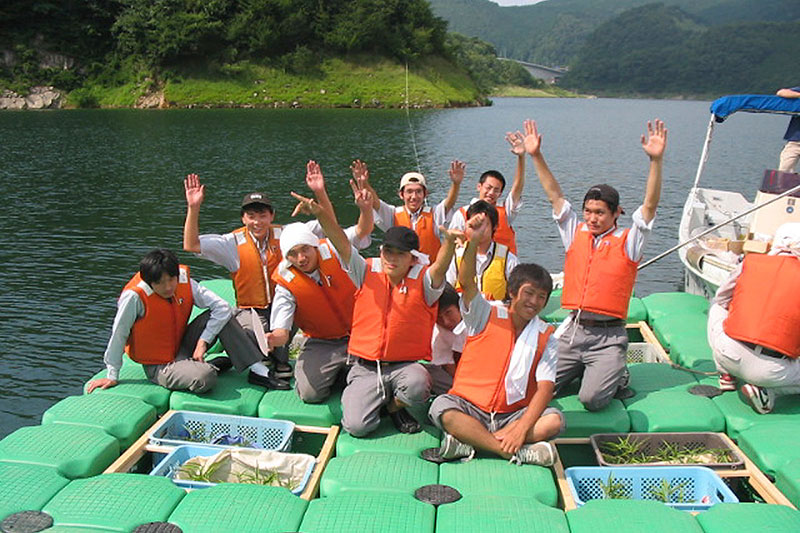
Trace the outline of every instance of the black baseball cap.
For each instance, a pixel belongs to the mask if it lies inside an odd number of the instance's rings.
[[[270,209],[270,211],[274,211],[272,204],[267,195],[261,192],[253,192],[244,196],[241,207],[243,209],[251,205],[256,205],[254,204],[262,205]]]
[[[618,191],[613,187],[607,184],[600,184],[590,187],[584,198],[583,203],[584,207],[588,200],[602,200],[607,204],[612,212],[618,209],[620,201]],[[622,212],[624,215],[624,210]]]
[[[419,250],[419,236],[412,230],[404,226],[393,226],[385,232],[383,244],[384,247],[390,247],[398,250],[407,252],[413,250]]]

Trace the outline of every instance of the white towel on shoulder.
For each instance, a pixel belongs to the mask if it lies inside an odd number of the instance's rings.
[[[506,399],[509,406],[525,398],[530,374],[538,345],[539,334],[546,330],[547,324],[537,316],[528,323],[515,343],[505,380]]]

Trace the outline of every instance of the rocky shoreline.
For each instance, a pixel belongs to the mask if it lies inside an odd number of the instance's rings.
[[[51,86],[34,86],[28,95],[23,96],[11,90],[3,90],[0,94],[0,110],[57,109],[61,108],[64,100],[62,93]]]

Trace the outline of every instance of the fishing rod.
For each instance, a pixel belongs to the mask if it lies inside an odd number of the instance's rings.
[[[638,266],[638,271],[657,261],[673,252],[727,224],[737,220],[761,208],[771,204],[780,199],[795,192],[800,191],[800,184],[763,203],[753,207],[745,211],[707,229],[695,236],[688,239],[669,249],[655,257]]]
[[[410,119],[409,102],[409,71],[408,64],[406,61],[405,68],[405,111],[415,158],[418,172],[422,174],[418,151],[413,126]]]

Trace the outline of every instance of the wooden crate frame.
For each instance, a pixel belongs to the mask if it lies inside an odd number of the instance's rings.
[[[321,477],[335,451],[335,445],[340,430],[339,426],[322,427],[301,425],[295,425],[295,432],[326,435],[321,449],[316,458],[317,463],[306,487],[300,497],[309,501],[318,495]],[[168,453],[173,450],[174,446],[153,445],[149,443],[150,437],[155,430],[160,418],[116,460],[102,473],[122,473],[127,472],[137,464],[147,452],[160,453]],[[163,417],[171,414],[175,411],[169,410]]]
[[[736,469],[714,469],[715,473],[724,478],[746,478],[755,491],[769,504],[785,505],[793,509],[797,509],[788,499],[725,433],[717,433],[729,447],[743,456],[745,463],[744,468]],[[567,483],[563,465],[559,457],[553,468],[555,473],[562,504],[565,511],[576,509],[576,504]],[[553,441],[555,445],[590,445],[589,438],[558,438]]]

